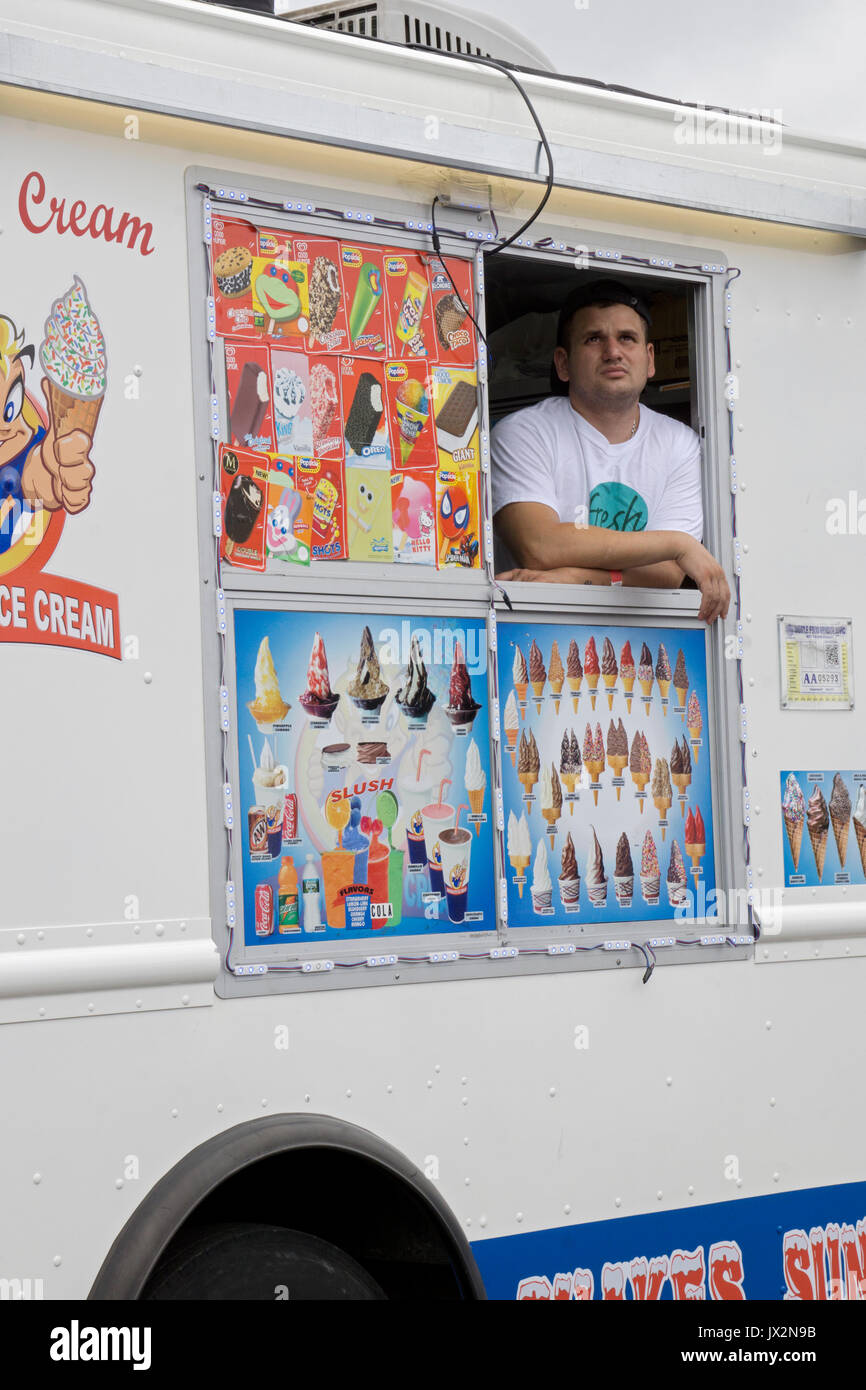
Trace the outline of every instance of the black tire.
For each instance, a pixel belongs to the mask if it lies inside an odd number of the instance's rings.
[[[341,1249],[315,1236],[275,1226],[239,1223],[197,1228],[181,1239],[173,1252],[158,1265],[142,1293],[142,1300],[270,1301],[351,1301],[384,1300],[386,1296],[367,1271]]]

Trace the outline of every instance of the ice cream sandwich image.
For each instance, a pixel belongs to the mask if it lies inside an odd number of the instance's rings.
[[[452,453],[466,447],[477,425],[478,410],[477,387],[467,380],[459,380],[447,394],[435,414],[435,419],[437,438],[440,448]]]

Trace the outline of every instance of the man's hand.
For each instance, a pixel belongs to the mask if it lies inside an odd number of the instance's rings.
[[[718,618],[727,616],[730,602],[730,590],[723,569],[700,542],[684,536],[684,544],[674,558],[685,574],[692,578],[703,595],[698,617],[710,624]]]

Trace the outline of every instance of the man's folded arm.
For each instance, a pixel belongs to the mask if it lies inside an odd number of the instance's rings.
[[[578,526],[560,521],[554,509],[539,502],[515,502],[500,508],[495,519],[498,533],[519,565],[527,569],[554,570],[569,567],[608,572],[612,570],[630,571],[674,561],[686,538],[680,533],[655,531],[621,532],[593,526]],[[630,583],[648,582],[654,587],[676,586],[683,572],[668,565],[663,575],[645,580],[631,579]]]

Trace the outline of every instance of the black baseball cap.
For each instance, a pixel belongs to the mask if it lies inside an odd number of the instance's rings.
[[[576,288],[567,296],[560,310],[557,333],[557,345],[566,346],[565,333],[575,313],[585,307],[613,304],[621,304],[631,308],[645,320],[648,332],[652,325],[651,315],[648,306],[643,298],[623,282],[612,279],[602,279],[588,282]]]

